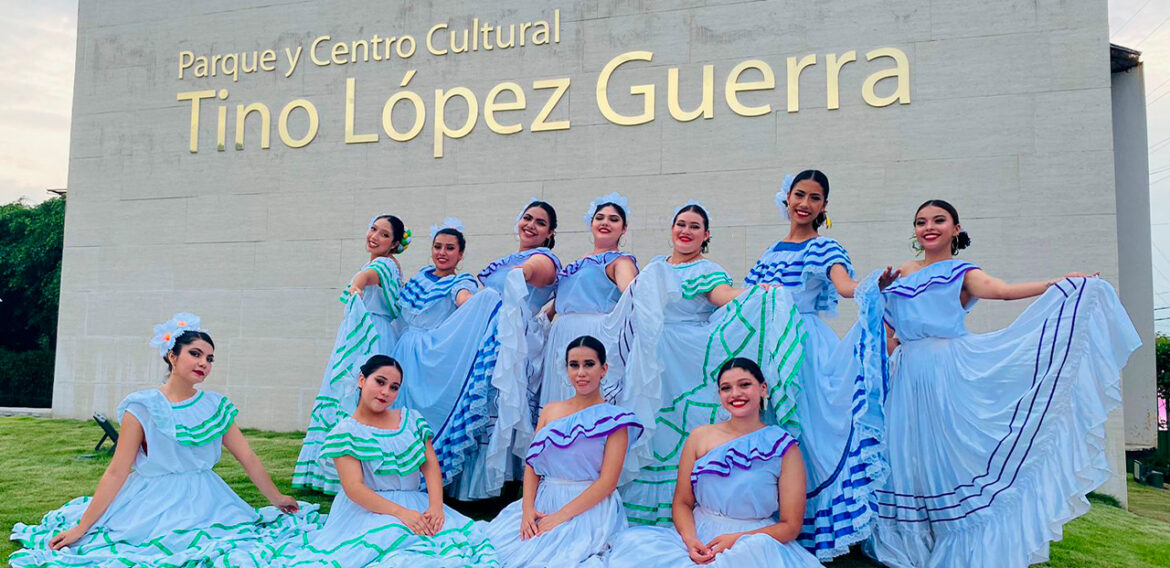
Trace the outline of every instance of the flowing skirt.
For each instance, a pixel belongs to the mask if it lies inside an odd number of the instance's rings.
[[[673,528],[641,526],[628,529],[614,538],[608,560],[608,568],[673,568],[695,566],[680,535]],[[822,566],[815,557],[795,542],[781,543],[766,534],[741,536],[731,548],[717,554],[712,562],[701,566],[733,568],[758,567],[781,568]],[[728,517],[697,506],[694,512],[697,537],[705,544],[723,534],[752,531],[776,522],[775,518],[755,519],[739,519]]]
[[[484,524],[485,532],[495,546],[501,565],[505,567],[552,568],[563,566],[603,566],[599,556],[607,549],[611,538],[627,527],[620,497],[616,491],[595,506],[557,527],[550,532],[527,540],[521,540],[522,504],[519,500],[509,505],[493,521]],[[540,481],[534,509],[545,514],[554,513],[586,490],[593,482],[545,478]]]
[[[432,537],[416,535],[396,517],[371,512],[350,500],[343,491],[335,497],[328,519],[323,528],[303,535],[299,544],[287,546],[273,564],[277,566],[356,568],[371,566],[390,568],[440,568],[498,566],[493,546],[471,520],[448,507],[444,507],[445,521],[442,530]],[[428,494],[418,491],[378,490],[380,496],[405,508],[420,512],[428,508]]]
[[[267,566],[277,549],[320,525],[322,518],[313,504],[302,503],[298,513],[287,516],[274,507],[253,508],[237,496],[218,475],[208,470],[148,477],[132,472],[104,513],[86,535],[71,545],[58,551],[49,550],[48,545],[53,536],[78,524],[90,501],[91,497],[79,497],[44,515],[39,525],[15,524],[10,538],[25,547],[8,558],[11,566],[18,568],[45,566],[97,566],[122,567],[138,565],[151,566]]]
[[[707,322],[663,322],[656,348],[635,347],[631,368],[651,358],[657,359],[661,370],[659,399],[662,405],[647,424],[654,424],[642,438],[649,439],[649,457],[631,456],[641,470],[621,489],[629,521],[641,525],[668,525],[672,523],[671,506],[681,450],[689,434],[695,427],[716,422],[727,417],[720,404],[715,381],[721,364],[734,357],[748,357],[760,363],[770,390],[766,420],[798,435],[801,430],[796,410],[800,383],[798,375],[804,356],[802,319],[787,290],[751,288],[712,315]],[[635,326],[635,339],[642,341],[642,330]]]
[[[992,333],[906,341],[895,353],[887,408],[887,441],[891,471],[886,488],[878,491],[879,511],[871,551],[881,562],[893,566],[934,567],[996,566],[1018,567],[1047,560],[1049,541],[1061,539],[1062,525],[1090,509],[1085,495],[1109,479],[1104,426],[1109,411],[1120,404],[1120,371],[1140,340],[1112,288],[1101,279],[1070,279],[1050,288],[1006,329]]]
[[[317,460],[325,437],[339,420],[352,414],[357,404],[357,381],[361,366],[371,356],[377,354],[391,355],[399,336],[394,320],[389,317],[368,312],[360,295],[352,295],[347,302],[344,319],[339,326],[333,351],[327,364],[321,386],[310,415],[310,422],[294,469],[293,486],[314,489],[332,494],[339,490],[339,481],[324,470]]]
[[[841,341],[831,328],[815,314],[802,314],[807,337],[804,342],[805,358],[799,374],[802,385],[798,396],[797,413],[802,426],[800,441],[808,478],[806,517],[798,541],[824,562],[847,552],[850,545],[868,539],[876,513],[876,502],[873,492],[881,487],[889,470],[883,448],[883,421],[881,400],[886,380],[886,338],[882,318],[884,306],[874,272],[859,285],[855,298],[859,306],[859,320]]]
[[[494,290],[486,289],[478,292],[433,330],[410,328],[399,340],[393,355],[403,367],[404,380],[402,391],[395,406],[418,410],[435,430],[433,445],[442,467],[444,484],[449,483],[461,473],[480,440],[484,438],[490,420],[491,376],[498,355],[497,320],[500,308],[500,297]]]

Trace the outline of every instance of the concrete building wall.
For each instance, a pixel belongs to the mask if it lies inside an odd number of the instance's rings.
[[[1143,67],[1139,66],[1112,74],[1113,96],[1112,106],[1117,208],[1119,279],[1119,295],[1143,341],[1143,345],[1132,355],[1123,375],[1123,388],[1125,423],[1125,443],[1128,450],[1155,448],[1157,431],[1157,411],[1152,259],[1150,215],[1148,145],[1146,126],[1146,104]]]
[[[108,3],[81,1],[54,414],[82,418],[94,410],[111,411],[125,394],[163,380],[163,364],[147,345],[151,327],[180,309],[199,313],[217,341],[217,364],[207,386],[227,393],[241,409],[240,425],[276,429],[304,428],[341,312],[338,291],[365,259],[364,230],[371,215],[396,212],[425,239],[427,226],[450,214],[464,219],[470,243],[463,268],[472,272],[516,247],[512,219],[531,195],[556,204],[562,220],[556,253],[571,260],[591,249],[581,216],[592,197],[617,190],[629,196],[632,210],[626,245],[644,261],[668,250],[668,225],[673,208],[692,197],[708,205],[713,217],[712,257],[740,279],[763,250],[787,231],[771,201],[784,173],[817,166],[832,179],[829,235],[844,243],[861,273],[910,258],[911,214],[925,198],[945,198],[956,204],[975,245],[962,256],[1009,280],[1047,278],[1073,270],[1098,270],[1115,284],[1119,277],[1106,2],[1102,0],[999,0],[976,3],[907,0],[722,2],[714,0],[503,2],[221,1]],[[494,134],[481,116],[470,135],[444,143],[444,158],[434,158],[432,113],[414,141],[346,144],[346,78],[355,79],[354,133],[380,132],[382,107],[410,69],[417,72],[408,85],[433,111],[435,91],[467,86],[482,103],[492,86],[511,80],[524,87],[529,107],[514,114],[525,130],[511,135]],[[437,57],[423,47],[410,59],[298,68],[286,79],[283,53],[325,34],[342,41],[410,33],[420,42],[430,26],[446,21],[456,30],[474,22],[516,23],[550,19],[560,9],[559,43]],[[256,125],[250,121],[243,151],[234,149],[235,105],[264,102],[277,120],[280,108],[297,97],[312,101],[321,116],[317,136],[303,149],[284,146],[273,127],[271,148],[259,149]],[[206,56],[271,49],[277,52],[276,72],[178,79],[180,51]],[[630,86],[656,85],[655,120],[636,126],[617,126],[599,111],[595,84],[607,61],[635,49],[653,52],[653,60],[622,66],[607,87],[615,111],[631,116],[644,109]],[[909,66],[908,103],[877,107],[862,100],[866,77],[892,66],[889,57],[867,63],[865,53],[887,47],[903,51]],[[733,66],[758,58],[775,70],[775,89],[740,94],[744,105],[772,105],[762,116],[740,117],[729,106],[723,88]],[[683,123],[670,117],[667,98],[669,68],[679,68],[683,108],[695,108],[704,65],[713,65],[713,117]],[[531,124],[552,90],[532,89],[533,81],[565,77],[572,84],[548,120],[571,122],[568,131],[531,132]],[[1003,327],[1028,303],[983,302],[969,320],[976,332]],[[227,89],[227,100],[204,100],[196,154],[189,151],[191,106],[176,93]],[[852,51],[859,59],[840,70],[840,109],[828,110],[827,55]],[[799,78],[798,112],[789,112],[788,57],[817,59]],[[428,261],[422,242],[400,257],[408,275]],[[216,151],[216,107],[227,106],[224,152]],[[1121,413],[1109,426],[1112,447],[1121,448]],[[306,129],[305,114],[295,111],[288,130],[297,136]],[[459,100],[449,104],[449,124],[462,125]],[[850,302],[843,302],[840,331],[855,313]],[[895,80],[885,79],[875,92],[889,96]],[[410,128],[405,109],[394,125]]]

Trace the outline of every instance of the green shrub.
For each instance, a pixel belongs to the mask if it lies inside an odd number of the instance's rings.
[[[54,350],[48,349],[15,352],[0,348],[0,406],[8,406],[46,408],[51,406],[54,368]]]

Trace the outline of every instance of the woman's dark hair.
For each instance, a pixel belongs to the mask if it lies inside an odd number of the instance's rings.
[[[672,221],[672,226],[678,219],[679,215],[685,212],[695,212],[702,218],[704,230],[709,230],[709,217],[704,208],[697,204],[692,203],[683,207],[676,212]],[[707,238],[701,245],[701,253],[707,253],[709,248],[710,238]]]
[[[766,382],[761,369],[757,363],[749,358],[741,357],[734,357],[723,364],[719,369],[716,384],[724,374],[733,369],[741,369],[745,370],[755,378],[758,382],[762,384]]]
[[[208,343],[214,349],[215,345],[210,336],[205,332],[187,330],[176,336],[174,345],[169,351],[177,357],[178,357],[183,347],[192,343],[197,340],[202,340]],[[167,366],[168,373],[173,369],[168,357],[164,355],[163,358],[164,362]]]
[[[824,192],[823,198],[827,207],[830,189],[829,181],[826,175],[819,170],[812,169],[799,172],[793,179],[792,185],[789,188],[789,194],[799,181],[811,180],[819,184],[822,188]],[[812,226],[814,230],[819,229],[825,222],[827,218],[827,214],[823,211],[812,221]],[[783,203],[787,207],[787,199]]]
[[[436,238],[440,235],[453,235],[457,240],[458,249],[461,253],[465,252],[466,244],[466,240],[462,232],[456,229],[448,227],[449,228],[443,228],[436,232]]]
[[[959,226],[960,222],[956,208],[945,200],[937,199],[932,199],[923,203],[916,209],[915,216],[923,209],[929,206],[937,207],[946,211],[951,217],[954,224]],[[957,254],[959,250],[963,250],[971,245],[971,240],[968,234],[965,230],[961,230],[952,240],[951,245],[951,254]]]
[[[554,231],[557,227],[557,217],[556,212],[553,206],[547,202],[541,200],[537,200],[529,203],[524,211],[527,212],[530,208],[538,207],[544,210],[547,214],[549,218],[549,225],[550,231]],[[555,235],[551,234],[542,245],[552,250],[555,245]]]
[[[625,209],[621,206],[615,203],[611,202],[606,202],[599,205],[594,211],[593,215],[595,216],[598,212],[607,207],[611,207],[614,208],[621,219],[623,223],[623,225],[627,225],[627,215]]]
[[[374,222],[383,219],[387,219],[392,228],[392,236],[395,244],[400,246],[405,235],[405,226],[402,220],[396,216],[388,214],[377,216],[374,220]]]
[[[388,366],[392,367],[398,370],[401,377],[403,374],[403,370],[399,362],[392,357],[386,355],[378,354],[369,358],[364,364],[360,366],[361,376],[368,377],[381,368]]]
[[[583,347],[594,350],[600,364],[606,364],[606,350],[604,344],[592,336],[588,335],[583,335],[571,341],[566,348],[565,355],[567,361],[569,352],[574,348]]]

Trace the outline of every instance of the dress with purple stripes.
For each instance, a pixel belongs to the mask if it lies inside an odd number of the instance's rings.
[[[548,515],[556,512],[579,496],[599,479],[609,435],[623,429],[627,431],[627,453],[644,429],[632,412],[611,404],[601,403],[551,421],[535,435],[525,460],[541,478],[535,498],[535,511]],[[495,546],[502,567],[604,566],[598,556],[608,548],[610,538],[628,526],[620,497],[616,490],[596,505],[544,534],[525,540],[521,540],[522,502],[518,501],[508,506],[490,523],[483,524],[486,533]]]
[[[1061,525],[1089,510],[1085,495],[1111,478],[1105,451],[1105,423],[1108,412],[1120,404],[1120,371],[1140,341],[1113,288],[1101,278],[1070,278],[1056,283],[1004,330],[982,334],[968,333],[963,320],[975,302],[959,303],[965,275],[978,267],[953,258],[926,266],[886,287],[886,320],[902,343],[891,356],[892,375],[886,406],[886,443],[891,471],[884,488],[877,492],[879,511],[869,552],[888,566],[991,566],[1018,567],[1047,560],[1050,541],[1061,539]]]
[[[767,426],[717,446],[696,460],[690,476],[695,499],[694,517],[697,536],[704,544],[721,535],[753,531],[777,523],[779,507],[779,480],[782,469],[782,457],[789,451],[797,451],[797,441],[778,426]],[[639,526],[624,531],[614,538],[608,560],[608,568],[673,568],[694,565],[680,535],[674,528]],[[784,568],[821,566],[816,558],[794,541],[783,543],[766,534],[746,534],[737,539],[731,548],[717,554],[714,560],[705,566],[735,568],[752,566]]]
[[[853,270],[847,251],[834,239],[818,237],[797,243],[779,241],[765,253],[744,280],[748,284],[766,283],[783,287],[792,293],[806,335],[803,342],[805,358],[800,370],[800,389],[795,410],[801,425],[799,438],[807,470],[808,488],[805,522],[798,541],[824,562],[848,552],[849,545],[868,539],[876,512],[873,491],[881,486],[888,469],[882,450],[881,396],[886,374],[885,333],[882,320],[884,306],[875,273],[864,279],[853,295],[859,309],[858,320],[841,340],[824,320],[836,316],[839,296],[829,274],[834,266],[841,265],[852,278]]]

